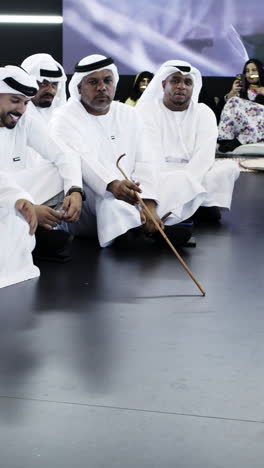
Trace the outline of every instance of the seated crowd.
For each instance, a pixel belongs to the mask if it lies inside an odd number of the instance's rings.
[[[217,139],[246,143],[241,127],[230,123],[235,105],[251,120],[253,106],[262,113],[264,94],[263,69],[257,61],[251,59],[244,67],[245,83],[236,79],[224,106],[218,130],[215,114],[206,104],[198,102],[203,80],[198,69],[185,61],[173,60],[165,62],[154,75],[143,71],[135,79],[131,105],[114,100],[119,76],[117,68],[112,59],[101,55],[89,55],[77,63],[69,85],[69,99],[66,101],[66,76],[62,66],[47,54],[36,54],[24,60],[21,67],[11,65],[0,68],[0,139],[1,143],[0,190],[1,231],[2,249],[0,253],[0,287],[38,276],[40,270],[33,264],[33,259],[63,262],[71,260],[70,249],[74,236],[91,237],[95,232],[101,247],[135,248],[139,245],[144,247],[162,244],[162,236],[145,208],[139,206],[137,194],[142,198],[159,226],[176,247],[187,246],[195,225],[200,222],[218,222],[221,216],[219,207],[230,209],[234,184],[239,175],[238,165],[233,160],[215,161]],[[263,141],[263,119],[258,126],[257,141]],[[120,155],[125,155],[120,162],[127,179],[121,173],[116,163]]]

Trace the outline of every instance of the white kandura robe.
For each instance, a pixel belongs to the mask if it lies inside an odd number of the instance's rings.
[[[27,111],[27,116],[32,116],[30,117],[35,118],[39,117],[42,118],[45,122],[49,122],[55,109],[59,107],[54,105],[54,100],[51,105],[52,106],[41,108],[43,107],[37,106],[31,101],[28,102],[26,113]]]
[[[32,101],[30,101],[27,106],[26,115],[31,118],[35,120],[39,120],[44,121],[47,125],[52,116],[52,114],[56,107],[53,106],[53,102],[50,107],[46,108],[42,108],[34,105]],[[36,166],[42,165],[46,163],[45,159],[37,152],[31,147],[27,147],[26,162],[27,168],[38,167]]]
[[[125,157],[121,160],[120,165],[129,178],[141,182],[142,198],[156,199],[156,193],[152,181],[152,167],[147,158],[143,158],[142,147],[142,122],[136,114],[134,109],[122,103],[113,101],[107,115],[95,116],[88,113],[79,101],[70,100],[68,103],[56,110],[50,123],[55,134],[61,138],[73,149],[81,155],[83,180],[88,202],[83,204],[82,214],[79,223],[67,227],[74,233],[87,234],[92,228],[92,223],[96,220],[96,224],[99,242],[102,247],[109,245],[116,237],[141,224],[139,211],[135,207],[115,198],[110,192],[106,190],[108,183],[116,179],[123,180],[123,176],[117,168],[116,163],[119,156],[125,153]]]
[[[174,112],[165,107],[161,99],[156,101],[146,101],[136,106],[136,110],[144,122],[144,151],[152,155],[153,163],[157,168],[157,185],[160,196],[159,211],[171,211],[173,216],[168,219],[168,223],[180,222],[192,216],[199,206],[216,206],[230,208],[234,183],[239,175],[239,170],[234,161],[215,161],[215,152],[217,136],[217,126],[215,116],[210,108],[204,104],[191,102],[187,111]]]
[[[82,181],[80,160],[78,154],[72,151],[62,142],[52,136],[45,123],[40,119],[34,119],[31,115],[26,112],[21,118],[13,130],[4,127],[0,128],[0,170],[10,174],[15,182],[29,193],[37,204],[41,204],[63,190],[66,193],[72,185],[78,186],[82,186]],[[31,147],[40,154],[44,159],[43,163],[33,167],[28,163],[27,154],[27,146]]]
[[[18,199],[25,199],[32,201],[31,197],[22,189],[14,183],[4,173],[0,172],[0,288],[33,278],[38,277],[40,273],[38,268],[33,263],[31,253],[35,245],[35,236],[29,235],[29,225],[19,212],[15,208],[15,204]]]

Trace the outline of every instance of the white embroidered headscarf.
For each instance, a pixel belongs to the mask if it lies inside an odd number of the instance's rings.
[[[137,106],[146,101],[151,101],[163,98],[164,91],[162,85],[162,81],[166,79],[170,75],[175,72],[179,72],[184,75],[191,75],[193,82],[193,89],[192,98],[191,98],[194,103],[197,103],[199,95],[202,85],[202,79],[201,74],[198,69],[194,67],[189,63],[184,61],[178,60],[170,60],[163,63],[156,73],[148,86],[138,101]]]
[[[110,70],[113,72],[115,86],[117,85],[119,78],[118,70],[112,59],[109,56],[108,58],[102,55],[97,54],[93,54],[86,57],[81,60],[76,64],[75,68],[75,72],[72,77],[70,81],[69,86],[70,100],[80,101],[81,97],[78,90],[78,86],[82,79],[92,73],[100,71],[105,69]]]
[[[44,53],[38,53],[28,57],[23,61],[21,65],[30,75],[34,76],[37,81],[42,82],[43,80],[47,80],[51,82],[58,82],[57,92],[52,104],[52,109],[53,109],[62,105],[66,103],[66,82],[67,78],[63,68],[51,55]]]
[[[36,80],[20,67],[12,65],[8,65],[0,68],[0,94],[20,94],[32,98],[37,92],[38,86]]]

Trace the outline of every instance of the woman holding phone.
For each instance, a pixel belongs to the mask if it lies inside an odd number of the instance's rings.
[[[244,64],[243,74],[236,77],[230,91],[225,97],[226,103],[221,114],[219,125],[219,135],[218,139],[220,152],[228,152],[233,151],[236,147],[246,144],[264,142],[264,71],[263,64],[257,59],[250,59]]]

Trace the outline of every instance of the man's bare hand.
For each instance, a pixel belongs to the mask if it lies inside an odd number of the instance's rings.
[[[123,181],[117,180],[115,180],[108,184],[107,189],[109,191],[113,194],[116,199],[122,200],[132,205],[136,205],[138,202],[135,192],[141,193],[142,191],[139,187],[140,183],[139,182],[133,183],[132,181],[122,180]]]
[[[157,226],[155,224],[148,214],[146,210],[143,208],[140,212],[141,221],[144,226],[144,230],[149,233],[154,232],[158,230]],[[158,224],[161,228],[163,231],[164,229],[164,225],[157,213],[156,210],[156,202],[153,200],[144,200],[144,202],[147,207]]]
[[[82,206],[82,198],[80,193],[78,192],[74,192],[70,195],[65,197],[63,203],[61,210],[62,212],[62,217],[65,222],[69,223],[73,223],[78,221],[79,220]]]
[[[29,233],[31,236],[35,233],[38,223],[35,207],[32,203],[27,200],[23,199],[20,199],[16,201],[15,206],[16,210],[23,216],[28,223],[30,228]]]
[[[55,210],[47,206],[43,205],[36,205],[35,208],[38,220],[39,225],[44,227],[46,229],[50,230],[57,226],[59,224],[61,224],[62,216],[62,215]]]

